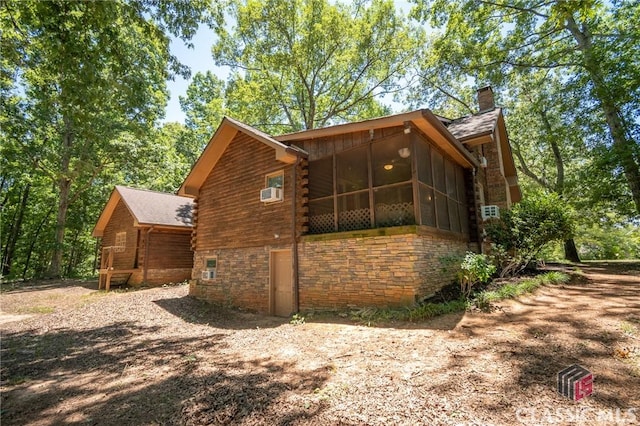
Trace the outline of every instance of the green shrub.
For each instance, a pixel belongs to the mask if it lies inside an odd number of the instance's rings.
[[[511,209],[501,211],[501,218],[493,219],[485,228],[488,239],[493,245],[499,259],[501,269],[500,276],[506,276],[515,275],[536,259],[543,247],[553,241],[569,239],[573,234],[573,222],[571,209],[555,194],[548,194],[544,195],[533,195],[512,206]]]
[[[491,263],[486,255],[471,252],[467,252],[460,266],[460,270],[458,273],[458,278],[461,288],[461,294],[468,298],[472,288],[475,284],[488,282],[496,270],[496,266]]]

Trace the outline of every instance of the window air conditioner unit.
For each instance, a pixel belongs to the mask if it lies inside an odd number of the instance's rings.
[[[216,271],[214,270],[204,270],[206,271],[202,271],[202,279],[214,279],[216,276]]]
[[[278,201],[282,201],[282,188],[269,187],[261,190],[260,193],[260,201],[265,203]]]
[[[482,219],[486,221],[488,219],[495,218],[499,218],[499,207],[495,205],[485,205],[481,207],[481,213]]]

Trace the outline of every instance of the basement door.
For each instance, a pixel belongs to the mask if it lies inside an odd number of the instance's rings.
[[[290,315],[293,311],[292,282],[293,269],[292,268],[292,258],[290,250],[270,251],[271,299],[271,314],[285,317]]]

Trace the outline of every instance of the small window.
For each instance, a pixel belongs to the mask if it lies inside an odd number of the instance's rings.
[[[125,232],[120,232],[116,234],[116,238],[115,243],[114,252],[119,253],[124,252],[126,247],[126,237],[127,233]]]
[[[205,264],[206,269],[202,272],[202,279],[214,279],[216,278],[217,270],[217,259],[215,258],[210,258],[206,259]]]
[[[285,171],[281,170],[280,171],[266,175],[266,188],[270,188],[270,187],[283,189],[284,185],[284,172]]]

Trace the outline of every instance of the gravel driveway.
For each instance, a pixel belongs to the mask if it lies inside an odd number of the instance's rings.
[[[612,424],[639,424],[640,412],[640,263],[630,264],[590,264],[582,268],[582,277],[567,285],[547,287],[516,301],[505,301],[492,313],[472,312],[448,315],[426,322],[361,325],[337,315],[318,317],[298,326],[287,320],[226,310],[190,298],[184,285],[125,292],[97,292],[97,283],[69,281],[43,283],[0,293],[2,425],[49,425],[72,424],[114,425],[297,424],[343,425],[486,424]],[[577,362],[595,374],[594,394],[576,403],[555,392],[557,371]]]

